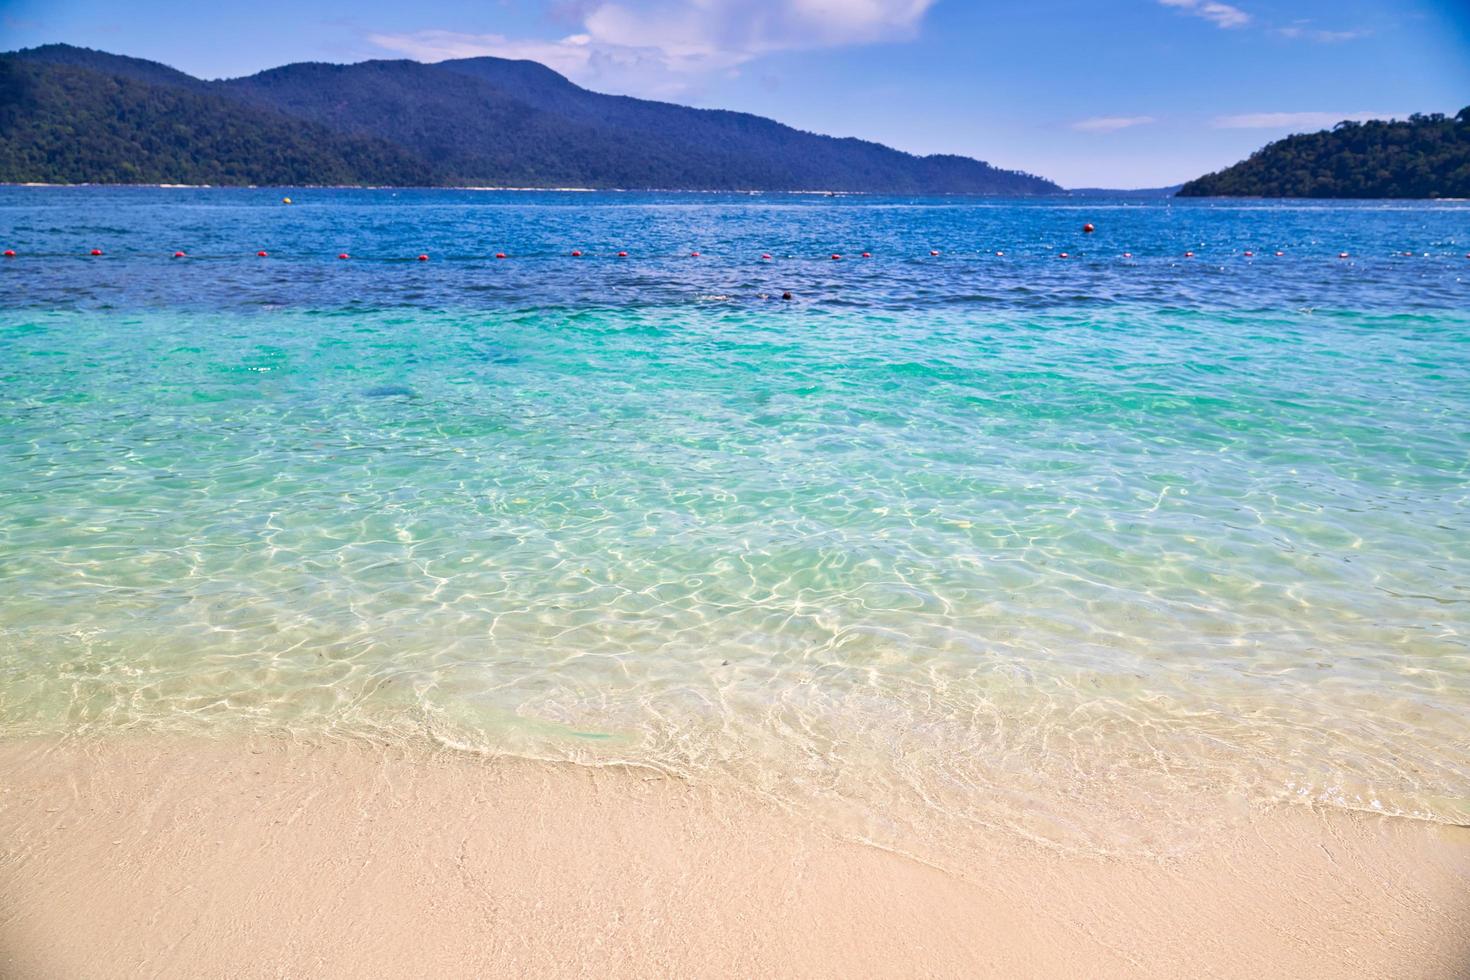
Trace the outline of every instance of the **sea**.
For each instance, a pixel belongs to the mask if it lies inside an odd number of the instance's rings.
[[[868,841],[992,832],[1085,851],[1165,850],[1202,819],[1293,804],[1470,824],[1470,203],[395,190],[0,187],[0,324],[0,738],[273,737],[370,743],[643,770],[761,794]]]

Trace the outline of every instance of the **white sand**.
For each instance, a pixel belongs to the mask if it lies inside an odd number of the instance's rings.
[[[1470,977],[1470,831],[1339,813],[1275,810],[1208,842],[1194,858],[1169,863],[1068,856],[1003,839],[981,842],[964,874],[945,872],[883,850],[844,841],[765,804],[632,770],[595,770],[337,745],[118,740],[101,743],[0,743],[0,975],[7,978],[524,976],[831,977]]]

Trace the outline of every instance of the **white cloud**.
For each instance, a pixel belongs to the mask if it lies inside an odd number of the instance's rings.
[[[1114,116],[1110,117],[1093,117],[1073,123],[1070,128],[1081,132],[1098,133],[1109,133],[1137,126],[1150,124],[1156,121],[1154,117],[1148,116],[1135,116],[1129,117]]]
[[[1216,117],[1212,122],[1213,128],[1230,129],[1290,129],[1296,131],[1306,131],[1330,128],[1343,120],[1360,121],[1375,119],[1406,118],[1404,113],[1358,112],[1264,112]]]
[[[1366,30],[1344,30],[1338,31],[1315,29],[1299,25],[1294,25],[1277,29],[1275,33],[1285,38],[1307,40],[1319,43],[1338,43],[1357,39],[1368,36],[1371,32]]]
[[[580,82],[657,95],[670,95],[684,90],[701,76],[734,69],[763,54],[911,38],[934,0],[628,0],[587,4],[581,19],[581,31],[557,40],[515,39],[496,34],[465,34],[440,30],[403,34],[372,34],[367,40],[380,47],[423,61],[490,55],[539,61]]]
[[[1157,0],[1161,4],[1210,21],[1219,27],[1227,29],[1241,27],[1249,23],[1252,17],[1244,11],[1231,5],[1211,0]]]

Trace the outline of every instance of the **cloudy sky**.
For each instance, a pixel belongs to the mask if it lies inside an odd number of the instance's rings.
[[[1068,186],[1142,187],[1174,183],[1233,162],[1272,138],[1344,119],[1458,109],[1470,102],[1470,0],[1125,0],[993,2],[986,0],[322,0],[257,0],[234,4],[139,0],[0,0],[0,48],[63,41],[162,61],[202,77],[229,77],[292,61],[404,57],[427,61],[486,54],[538,60],[595,90],[755,112],[810,130],[879,140],[912,152],[956,152],[1048,176]]]

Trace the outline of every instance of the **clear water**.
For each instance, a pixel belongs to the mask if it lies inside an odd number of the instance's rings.
[[[415,741],[582,762],[633,762],[740,784],[856,821],[874,838],[899,825],[982,825],[1074,847],[1151,843],[1206,801],[1304,801],[1470,823],[1470,205],[1137,203],[358,191],[282,191],[0,188],[0,291],[0,735],[260,730]]]

